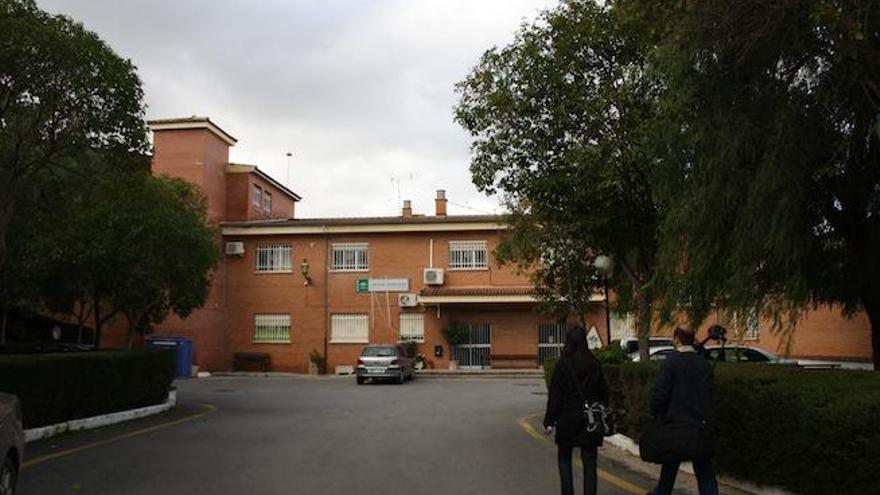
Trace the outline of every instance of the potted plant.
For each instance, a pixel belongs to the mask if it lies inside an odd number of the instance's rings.
[[[467,343],[469,339],[469,331],[467,325],[459,322],[451,322],[443,328],[442,333],[450,348],[450,353],[449,370],[458,370],[458,362],[454,358],[454,349],[458,346]]]
[[[420,353],[416,355],[414,362],[414,366],[416,370],[420,370],[425,369],[426,365],[426,360],[424,356]]]
[[[320,371],[323,367],[324,361],[324,357],[318,351],[313,349],[309,355],[309,375],[318,375]]]

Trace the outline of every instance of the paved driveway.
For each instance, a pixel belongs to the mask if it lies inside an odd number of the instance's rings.
[[[407,385],[355,385],[353,378],[302,378],[216,378],[184,381],[178,384],[182,406],[169,415],[31,444],[28,457],[32,464],[24,470],[19,495],[78,494],[357,494],[415,493],[422,494],[558,494],[554,447],[525,433],[516,420],[543,410],[545,398],[543,383],[529,380],[464,380],[422,379]],[[641,487],[649,487],[649,480],[602,461],[599,466]],[[602,480],[600,494],[632,494]],[[210,413],[204,404],[217,407]]]

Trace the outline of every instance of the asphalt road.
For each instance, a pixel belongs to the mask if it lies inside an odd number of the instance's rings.
[[[458,380],[422,379],[407,385],[355,385],[353,377],[311,378],[233,378],[189,379],[178,384],[181,405],[170,413],[121,425],[66,435],[29,445],[19,495],[80,494],[318,494],[371,495],[391,493],[448,494],[559,494],[554,445],[525,431],[517,420],[542,411],[546,398],[542,382],[527,380]],[[648,489],[652,481],[601,458],[599,468],[632,485],[628,490],[606,480],[600,481],[600,494],[634,494],[633,486]]]

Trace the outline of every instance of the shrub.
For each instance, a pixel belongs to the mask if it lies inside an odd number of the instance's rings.
[[[451,322],[445,326],[442,330],[443,335],[448,344],[452,347],[468,343],[469,333],[468,327],[464,324],[459,322]]]
[[[167,351],[102,351],[57,354],[19,355],[0,356],[0,391],[17,395],[22,402],[25,429],[81,418],[161,403],[166,399],[170,384],[174,378],[174,354]]]
[[[324,362],[324,357],[320,352],[314,349],[309,353],[309,359],[311,363],[318,367],[322,366]]]
[[[847,371],[811,371],[781,366],[738,364],[719,364],[715,372],[714,417],[717,445],[716,466],[719,473],[760,485],[780,486],[803,495],[838,493],[876,493],[875,465],[880,456],[880,386],[880,375],[869,372]],[[612,402],[619,413],[619,430],[629,436],[638,440],[641,420],[648,417],[650,396],[659,363],[640,364],[629,363],[621,365],[607,365],[603,368],[612,393]]]

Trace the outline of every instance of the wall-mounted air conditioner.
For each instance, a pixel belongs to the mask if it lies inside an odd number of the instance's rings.
[[[400,307],[413,307],[417,306],[417,299],[416,294],[410,293],[403,294],[398,294],[398,302]]]
[[[428,268],[424,270],[424,285],[443,285],[444,281],[444,273],[443,269],[433,268]]]
[[[225,251],[226,255],[243,256],[245,253],[244,243],[240,241],[235,241],[233,242],[226,242],[225,247]]]

